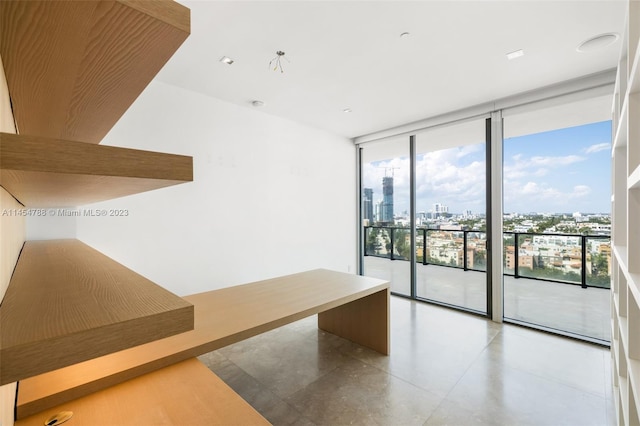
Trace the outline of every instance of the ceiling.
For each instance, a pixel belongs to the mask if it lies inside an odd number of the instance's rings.
[[[596,51],[581,54],[575,50],[580,43],[596,35],[613,32],[622,34],[625,12],[625,1],[538,1],[516,0],[494,1],[248,1],[179,1],[191,9],[192,34],[157,76],[160,81],[251,108],[254,100],[264,101],[261,111],[348,137],[356,137],[616,67],[622,40]],[[278,50],[284,51],[283,73],[268,66]],[[524,50],[524,56],[509,61],[505,54],[520,49]],[[235,62],[231,66],[219,61],[225,55]]]

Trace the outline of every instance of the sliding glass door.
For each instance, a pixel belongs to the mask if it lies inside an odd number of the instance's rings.
[[[361,218],[363,229],[363,274],[391,281],[391,289],[393,293],[407,296],[411,296],[411,270],[410,266],[411,240],[410,196],[409,191],[410,171],[409,137],[402,137],[368,144],[361,149]]]
[[[487,284],[486,183],[487,173],[486,150],[486,122],[485,117],[452,125],[435,128],[417,134],[416,141],[416,256],[417,264],[416,271],[417,297],[482,313],[487,313]]]
[[[482,117],[421,132],[412,137],[404,136],[362,145],[360,150],[361,172],[361,206],[363,269],[365,275],[389,280],[394,294],[424,299],[480,313],[487,313],[487,280],[486,185],[487,173],[486,150],[486,118]]]
[[[611,170],[611,123],[604,112],[611,99],[607,96],[528,111],[511,113],[505,116],[504,165],[504,316],[507,320],[606,342],[610,340],[610,296],[609,291],[611,264],[610,222],[611,202],[610,180]]]
[[[496,321],[504,320],[599,342],[610,341],[609,286],[611,270],[610,213],[611,204],[610,177],[611,124],[609,120],[611,97],[601,86],[586,90],[523,103],[447,124],[440,124],[391,138],[360,142],[363,274],[390,280],[393,293],[488,315]]]

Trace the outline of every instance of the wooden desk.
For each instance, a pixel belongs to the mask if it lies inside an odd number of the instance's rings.
[[[67,424],[71,426],[76,425],[109,426],[172,425],[208,426],[219,425],[269,425],[270,423],[204,365],[196,359],[192,358],[72,401],[17,421],[15,426],[42,426],[47,419],[62,411],[73,411],[73,416]]]
[[[389,283],[383,280],[326,270],[319,269],[189,296],[183,298],[195,306],[195,326],[194,330],[149,343],[20,381],[16,410],[19,419],[167,366],[220,348],[317,313],[319,328],[341,336],[385,354],[389,354]]]

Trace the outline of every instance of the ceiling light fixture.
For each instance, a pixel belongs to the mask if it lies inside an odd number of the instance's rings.
[[[352,109],[350,108],[347,108],[343,109],[343,112],[346,113],[351,113],[352,111]]]
[[[524,56],[524,51],[521,49],[514,51],[506,54],[507,58],[510,60],[511,60]]]
[[[400,34],[400,37],[403,38],[408,38],[411,34],[408,32],[404,32]]]
[[[579,52],[583,53],[590,52],[604,48],[612,44],[618,40],[619,36],[617,33],[606,33],[595,36],[580,43],[576,49]]]
[[[288,59],[284,57],[285,53],[284,51],[277,51],[276,54],[277,56],[272,59],[269,63],[269,65],[270,69],[273,65],[273,70],[275,71],[279,69],[281,73],[283,73],[282,60],[283,58],[287,60],[287,62],[291,62]]]
[[[254,107],[262,107],[266,104],[262,101],[258,100],[255,100],[251,102]]]
[[[234,63],[234,60],[226,56],[224,56],[220,58],[219,62],[221,62],[230,65]]]

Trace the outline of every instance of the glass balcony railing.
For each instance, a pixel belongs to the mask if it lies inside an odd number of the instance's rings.
[[[563,283],[580,285],[585,288],[590,287],[610,288],[611,262],[611,244],[609,236],[564,234],[549,234],[505,232],[503,238],[504,275]],[[418,228],[416,238],[416,261],[425,265],[430,264],[458,268],[466,270],[486,271],[487,253],[486,233],[477,231],[457,230],[442,230]],[[364,255],[387,258],[391,260],[409,260],[411,256],[410,228],[379,226],[365,226]]]

